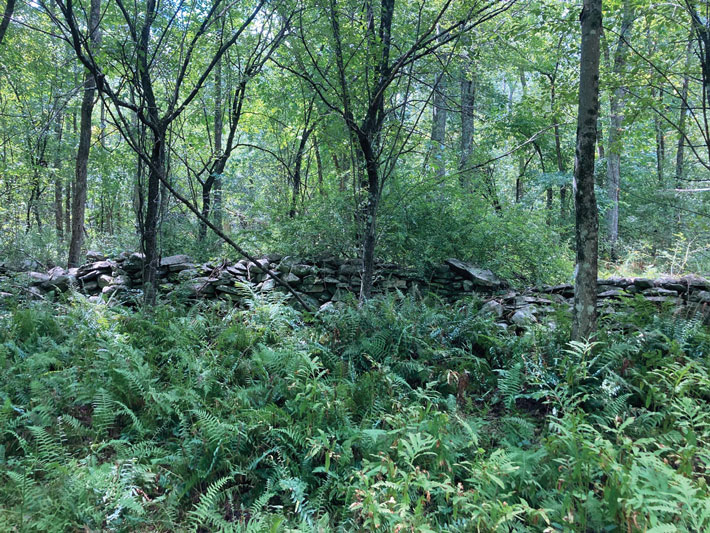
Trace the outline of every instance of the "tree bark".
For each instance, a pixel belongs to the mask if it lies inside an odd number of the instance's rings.
[[[654,126],[656,142],[656,156],[657,178],[659,186],[663,186],[665,181],[664,176],[665,150],[665,142],[664,133],[661,120],[658,114],[654,114]],[[662,108],[663,94],[663,90],[661,89],[659,96],[659,108]],[[655,89],[651,90],[652,97],[655,97]]]
[[[436,176],[442,178],[446,175],[446,170],[444,154],[446,133],[447,113],[447,104],[445,95],[447,87],[447,82],[446,73],[443,71],[438,75],[434,86],[432,126],[431,135],[430,166],[434,168]]]
[[[562,174],[566,172],[563,155],[561,147],[561,136],[559,122],[555,114],[556,92],[555,80],[551,84],[551,94],[550,109],[555,121],[554,128],[555,147],[557,167],[559,173]],[[567,200],[567,190],[569,188],[565,185],[560,185],[560,214],[562,221],[566,218],[568,209]]]
[[[622,83],[610,94],[610,119],[608,143],[607,168],[607,179],[608,195],[611,201],[611,207],[607,214],[607,220],[611,261],[617,261],[617,246],[619,234],[619,206],[621,147],[620,143],[622,134],[623,112],[625,101],[626,89]],[[627,43],[633,22],[634,13],[629,0],[624,0],[622,22],[614,55],[613,73],[616,77],[622,75],[626,61],[628,45]]]
[[[153,144],[148,175],[148,184],[146,214],[143,232],[144,267],[143,272],[143,286],[145,302],[149,305],[154,305],[156,301],[156,286],[159,257],[157,244],[158,232],[158,222],[160,211],[160,185],[166,181],[165,170],[165,152],[166,132],[162,129],[157,129],[153,133]]]
[[[600,37],[602,26],[602,0],[584,0],[581,18],[582,39],[581,44],[579,95],[577,122],[577,139],[575,157],[574,189],[576,213],[575,222],[576,260],[572,336],[574,340],[588,339],[596,330],[597,311],[598,229],[598,217],[594,186],[595,182],[594,175],[596,128],[599,107],[599,77]]]
[[[215,151],[218,155],[222,153],[223,118],[222,99],[222,60],[220,59],[215,66],[215,118],[214,129]],[[223,189],[222,174],[224,171],[224,165],[215,177],[214,182],[214,210],[213,217],[215,225],[220,228],[223,228]]]
[[[53,166],[54,178],[54,202],[55,228],[58,242],[62,242],[64,238],[63,198],[63,181],[60,170],[62,165],[61,152],[61,146],[63,130],[63,116],[60,112],[55,122],[54,129],[56,141],[55,158]]]
[[[14,11],[16,0],[7,0],[5,10],[4,10],[2,19],[0,22],[0,43],[1,45],[5,35]]]
[[[85,230],[85,212],[87,193],[87,171],[91,140],[92,116],[96,86],[96,81],[92,73],[86,69],[84,76],[84,91],[82,100],[79,136],[79,144],[76,159],[76,168],[73,188],[71,226],[71,237],[68,258],[68,267],[75,267],[79,265]],[[93,49],[100,45],[101,33],[99,26],[101,7],[101,0],[91,0],[89,20],[90,27],[90,42]]]
[[[469,191],[472,185],[469,171],[467,169],[470,165],[473,152],[474,122],[475,95],[476,89],[475,82],[469,64],[466,67],[462,68],[460,81],[461,103],[461,129],[460,152],[459,170],[463,172],[460,173],[460,184],[465,189]]]
[[[308,140],[313,130],[313,126],[308,127],[302,134],[299,143],[294,164],[294,169],[292,177],[292,194],[291,205],[289,213],[289,218],[294,218],[296,214],[299,197],[301,193],[301,189],[302,177],[301,179],[303,157],[305,153]]]
[[[676,154],[675,171],[675,177],[676,187],[681,187],[684,175],[684,158],[685,136],[685,129],[686,117],[688,113],[689,75],[690,62],[692,59],[692,48],[693,40],[689,38],[686,54],[686,62],[682,88],[681,91],[681,100],[678,124],[679,137]]]

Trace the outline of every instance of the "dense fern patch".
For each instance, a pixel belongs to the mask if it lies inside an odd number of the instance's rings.
[[[710,529],[710,492],[706,484],[710,459],[710,333],[699,321],[663,316],[636,307],[615,316],[608,333],[593,344],[566,344],[569,333],[564,322],[511,332],[478,315],[476,301],[451,306],[392,297],[310,318],[275,300],[255,297],[246,311],[220,305],[160,306],[151,313],[94,305],[76,295],[64,304],[35,303],[0,314],[0,531],[619,531],[705,531]]]

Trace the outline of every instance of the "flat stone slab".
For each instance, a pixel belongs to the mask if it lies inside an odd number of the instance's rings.
[[[454,258],[449,258],[445,262],[454,272],[474,283],[475,286],[493,289],[497,289],[501,288],[505,285],[503,281],[498,278],[492,271],[478,268],[474,266]]]

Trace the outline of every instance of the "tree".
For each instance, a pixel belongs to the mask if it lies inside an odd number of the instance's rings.
[[[323,54],[313,52],[302,21],[300,29],[301,42],[312,68],[307,73],[303,69],[290,67],[291,71],[308,81],[327,107],[341,116],[348,130],[364,170],[364,176],[360,185],[365,197],[361,202],[359,212],[362,228],[362,256],[360,302],[371,297],[374,269],[378,210],[384,187],[413,133],[404,131],[403,118],[411,106],[411,71],[419,60],[432,54],[446,44],[458,39],[477,26],[510,8],[516,0],[476,2],[459,10],[452,9],[453,1],[448,0],[435,10],[420,10],[415,13],[395,9],[395,0],[381,0],[378,10],[371,0],[366,1],[364,11],[351,4],[342,7],[337,0],[330,0],[325,13],[329,24],[336,83],[330,82],[330,66],[323,62]],[[345,32],[340,19],[345,18],[348,22]],[[385,132],[385,126],[391,124],[392,128]],[[447,16],[453,17],[453,21],[447,21]],[[398,24],[405,29],[397,31]]]
[[[16,0],[6,0],[6,3],[2,18],[0,21],[0,44],[2,44],[4,37],[14,12]]]
[[[618,260],[617,245],[619,233],[619,205],[621,145],[623,116],[626,94],[625,84],[617,81],[618,85],[610,93],[609,99],[610,103],[609,128],[607,150],[607,184],[611,207],[607,213],[610,254],[612,261]],[[628,42],[634,20],[634,11],[629,0],[624,0],[622,20],[613,57],[613,65],[610,65],[612,75],[616,80],[623,75],[628,53]],[[610,53],[607,46],[605,50],[605,57],[608,63]]]
[[[594,187],[595,183],[594,170],[597,118],[599,111],[599,81],[600,37],[602,26],[602,0],[584,0],[582,12],[580,17],[582,30],[579,87],[579,100],[577,116],[577,140],[575,156],[574,188],[576,213],[575,222],[576,260],[572,335],[575,340],[586,339],[596,331],[597,310],[598,214]]]
[[[218,61],[252,23],[264,6],[264,0],[254,2],[244,10],[242,19],[238,10],[222,10],[222,0],[215,0],[208,9],[201,11],[194,5],[185,25],[172,25],[174,19],[188,8],[182,4],[175,7],[172,14],[159,11],[156,0],[147,0],[136,9],[127,7],[122,0],[116,0],[117,16],[128,30],[128,41],[108,47],[115,51],[114,57],[101,63],[88,44],[89,40],[81,32],[77,13],[72,0],[56,0],[63,19],[53,18],[81,62],[92,74],[99,90],[113,106],[114,122],[129,145],[148,166],[147,203],[144,218],[141,223],[142,247],[145,254],[143,280],[146,304],[154,304],[156,296],[156,274],[158,266],[158,228],[160,200],[160,188],[167,180],[168,131],[172,124],[196,98]],[[232,17],[233,29],[231,35],[212,53],[206,56],[197,54],[204,42],[215,42],[213,34],[221,17]],[[152,136],[148,146],[142,145],[126,113],[135,113]],[[119,81],[113,84],[111,80],[111,68],[118,70]],[[165,73],[171,81],[160,87],[157,82]],[[139,102],[132,102],[123,94],[129,89]],[[172,56],[173,46],[181,51],[176,61]]]
[[[81,107],[81,117],[78,150],[77,148],[75,177],[73,184],[73,191],[71,215],[71,235],[67,262],[69,267],[76,267],[80,264],[82,247],[85,231],[85,210],[87,194],[87,172],[92,133],[92,115],[94,104],[96,84],[96,80],[91,70],[87,69],[84,74],[83,93]],[[99,26],[101,11],[101,0],[91,0],[89,17],[87,51],[91,54],[96,54],[101,40],[101,30]]]

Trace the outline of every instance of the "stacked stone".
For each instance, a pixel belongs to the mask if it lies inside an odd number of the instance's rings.
[[[181,291],[184,296],[195,298],[219,298],[239,301],[249,293],[283,290],[265,271],[278,276],[295,290],[303,300],[316,307],[357,297],[360,286],[360,260],[329,258],[314,261],[271,255],[260,258],[254,263],[249,261],[196,263],[185,254],[161,258],[157,272],[158,288],[164,294]],[[538,321],[556,309],[571,307],[574,294],[571,284],[537,287],[521,291],[509,290],[507,284],[492,273],[456,259],[448,259],[444,264],[434,266],[426,276],[390,263],[380,263],[376,265],[373,287],[374,294],[396,291],[407,293],[432,291],[450,302],[475,293],[486,301],[481,313],[492,314],[503,324],[521,324]],[[95,300],[106,299],[121,301],[141,294],[144,257],[139,253],[123,253],[111,260],[98,252],[88,252],[87,263],[77,268],[65,270],[58,266],[47,272],[30,271],[25,274],[30,280],[30,291],[38,295],[50,291],[65,291],[72,287]],[[697,276],[685,276],[679,278],[665,277],[654,280],[646,278],[611,278],[598,281],[599,306],[603,312],[626,297],[638,295],[655,304],[671,303],[686,305],[702,310],[710,301],[710,281]]]

